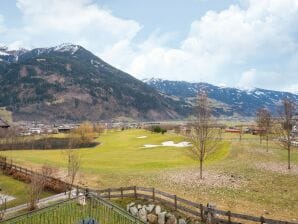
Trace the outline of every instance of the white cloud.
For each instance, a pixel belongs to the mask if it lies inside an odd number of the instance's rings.
[[[115,16],[90,0],[18,0],[18,6],[23,15],[24,28],[18,29],[12,29],[5,33],[6,42],[27,46],[50,46],[64,42],[71,42],[80,44],[94,52],[108,62],[140,78],[157,77],[168,79],[210,82],[216,84],[224,83],[228,86],[240,86],[244,88],[260,87],[294,91],[298,84],[297,74],[298,68],[298,29],[297,25],[298,17],[298,0],[243,0],[240,5],[232,5],[228,8],[219,12],[209,11],[202,17],[192,23],[188,34],[177,48],[167,47],[167,41],[175,36],[171,34],[163,34],[156,32],[149,36],[145,42],[136,42],[134,38],[141,32],[142,26],[135,21],[122,19]],[[0,33],[1,31],[1,16],[0,18]]]
[[[148,48],[128,42],[123,45],[116,44],[111,52],[101,54],[102,57],[115,64],[119,61],[123,62],[118,64],[121,68],[141,78],[153,76],[170,79],[211,82],[217,84],[224,83],[245,88],[261,87],[266,88],[287,89],[293,82],[298,84],[298,80],[294,74],[295,69],[297,72],[298,30],[297,24],[298,18],[298,1],[294,0],[250,0],[245,2],[244,6],[232,5],[227,9],[219,12],[209,11],[201,18],[191,24],[189,34],[177,49],[167,48],[165,43],[160,44],[155,39]]]
[[[7,32],[6,39],[11,42],[22,41],[24,45],[36,47],[54,45],[63,42],[70,42],[80,44],[90,49],[99,51],[120,41],[127,40],[131,40],[142,27],[135,21],[121,19],[114,16],[108,11],[101,8],[96,4],[89,0],[30,0],[17,0],[17,6],[22,13],[24,26],[20,29],[13,29]]]

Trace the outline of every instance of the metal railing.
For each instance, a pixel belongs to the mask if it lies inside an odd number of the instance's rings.
[[[2,224],[74,224],[78,224],[82,223],[82,220],[92,219],[97,221],[97,223],[104,224],[144,224],[144,222],[133,216],[118,206],[110,202],[91,193],[86,196],[86,204],[82,206],[79,202],[84,196],[80,196],[60,202],[56,204],[39,209],[31,212],[8,219],[4,221],[0,222]]]

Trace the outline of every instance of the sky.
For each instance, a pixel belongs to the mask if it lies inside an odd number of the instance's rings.
[[[71,43],[81,45],[112,65],[140,79],[155,77],[170,80],[181,80],[193,82],[206,82],[217,85],[246,89],[261,88],[288,91],[298,93],[298,0],[124,0],[0,0],[0,45],[5,45],[11,49],[24,48],[50,47],[65,43]]]

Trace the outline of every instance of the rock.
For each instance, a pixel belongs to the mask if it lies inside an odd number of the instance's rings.
[[[130,207],[134,206],[136,204],[133,202],[129,204],[128,204],[126,208],[127,208],[127,211],[129,211]]]
[[[147,220],[147,210],[145,208],[141,208],[138,212],[138,217],[144,222],[148,221]]]
[[[187,224],[185,220],[180,218],[178,221],[178,224]]]
[[[150,205],[146,206],[146,209],[148,213],[151,213],[153,210],[155,206],[152,204],[148,204]]]
[[[161,208],[158,204],[155,208],[155,214],[159,215],[157,214],[161,213]]]
[[[165,224],[165,218],[166,212],[162,212],[158,213],[158,224]]]
[[[82,206],[86,205],[86,197],[83,195],[82,195],[78,197],[78,204],[80,205],[84,205]]]
[[[138,204],[137,207],[137,209],[141,209],[142,207],[142,205]]]
[[[129,211],[133,216],[137,216],[138,214],[138,209],[134,206],[132,207],[130,207]]]
[[[155,224],[156,223],[158,219],[157,215],[153,214],[148,214],[147,217],[148,222],[149,220],[149,224]]]
[[[177,224],[177,220],[175,216],[169,213],[167,217],[167,219],[166,224]]]

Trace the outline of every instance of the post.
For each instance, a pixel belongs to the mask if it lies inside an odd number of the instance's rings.
[[[152,198],[154,202],[155,200],[155,188],[153,186],[152,191]]]
[[[265,223],[265,219],[262,215],[260,218],[260,220],[261,224],[264,224]]]
[[[229,211],[227,212],[228,218],[228,223],[231,223],[231,211]]]
[[[120,188],[121,194],[121,198],[123,201],[123,188],[122,187]]]
[[[108,192],[108,197],[110,201],[111,198],[111,189],[109,187]]]
[[[204,213],[203,206],[204,205],[200,204],[200,210],[201,220],[204,221]]]
[[[177,197],[178,196],[174,195],[174,199],[175,211],[177,211]]]
[[[135,185],[134,188],[134,197],[137,198],[137,190]]]
[[[76,196],[80,195],[79,194],[79,188],[77,184],[76,189]]]

